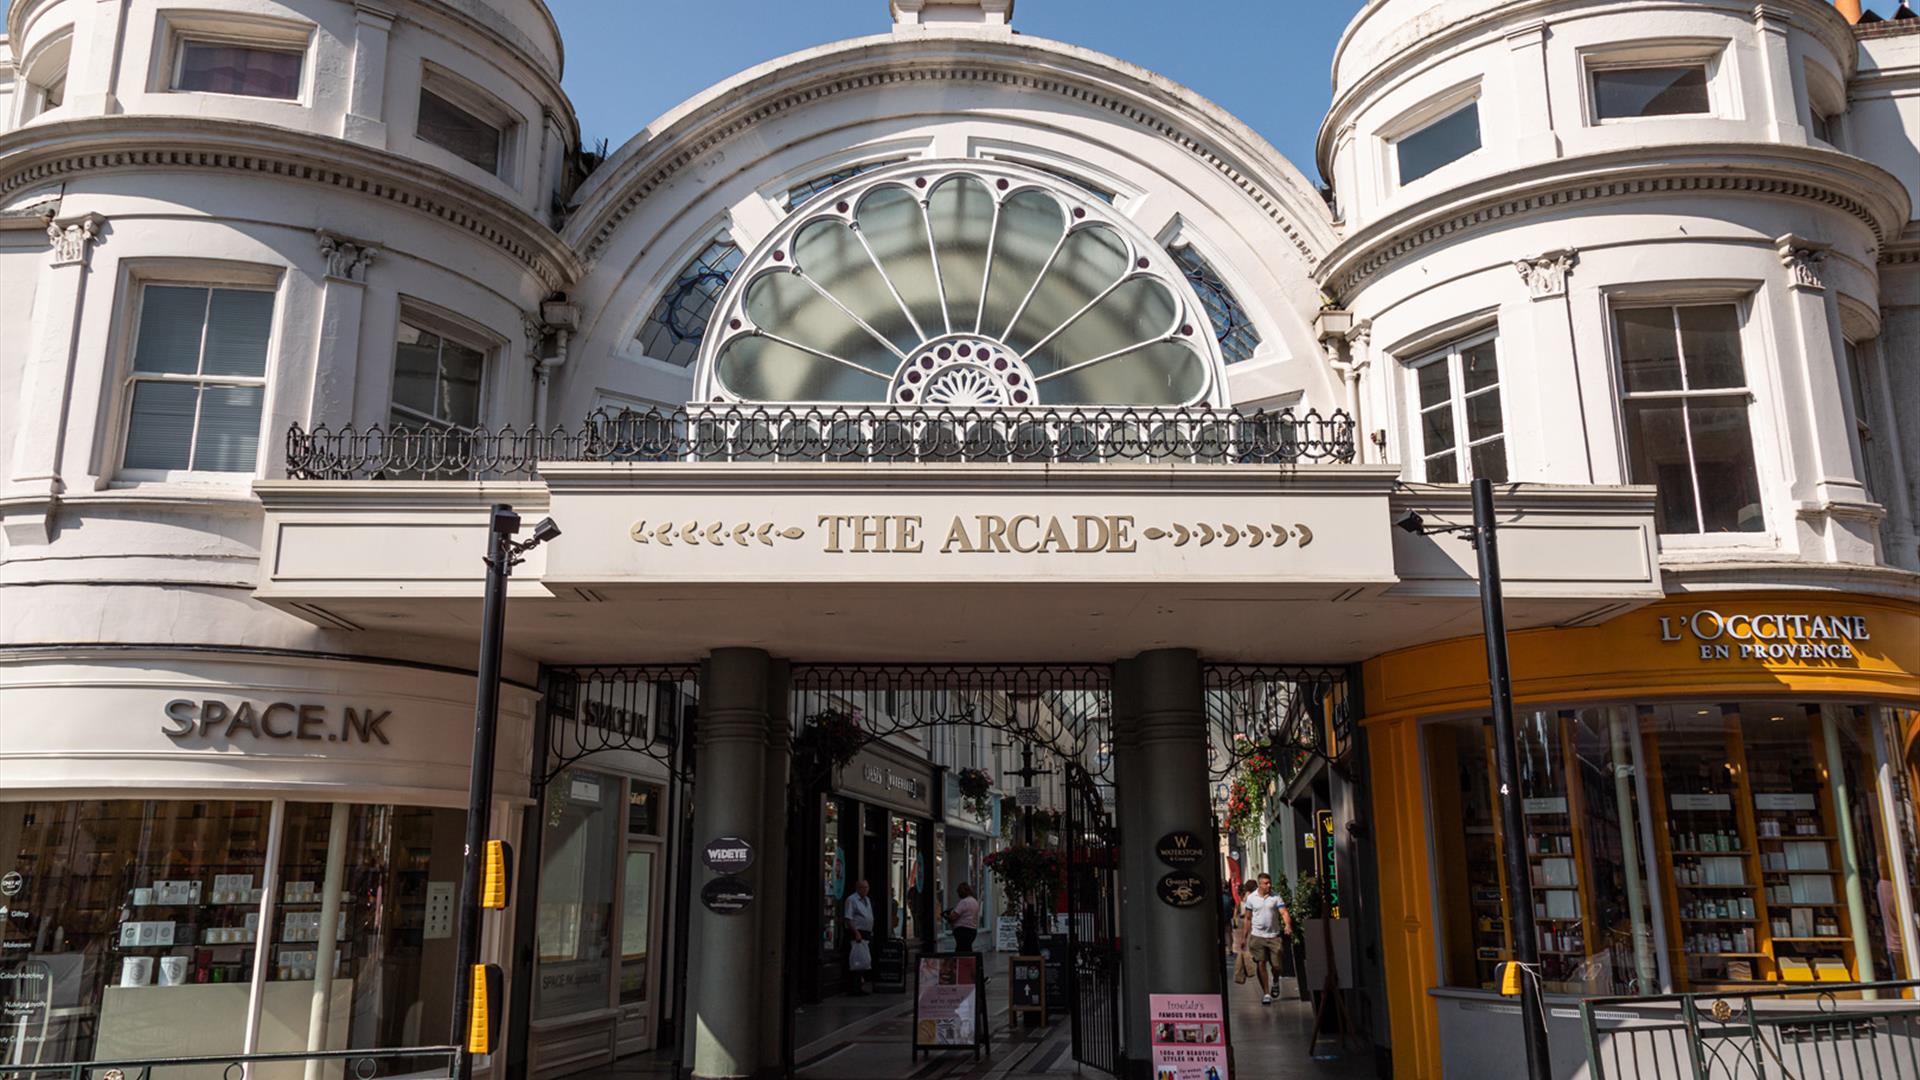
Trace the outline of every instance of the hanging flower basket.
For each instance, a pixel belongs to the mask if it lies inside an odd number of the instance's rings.
[[[1050,897],[1061,878],[1064,863],[1059,849],[1026,845],[1017,845],[987,855],[984,861],[987,868],[994,876],[1005,896],[1021,907],[1044,909],[1050,904]]]
[[[1064,816],[1059,809],[1034,809],[1031,819],[1033,830],[1037,836],[1056,837],[1060,834],[1064,823]]]
[[[799,736],[795,740],[796,751],[830,763],[836,768],[843,767],[853,759],[868,740],[858,714],[830,710],[808,717]]]
[[[1226,807],[1227,811],[1226,826],[1229,831],[1246,839],[1250,842],[1256,838],[1259,818],[1259,806],[1252,797],[1244,779],[1235,779],[1229,787]]]
[[[954,774],[963,806],[981,822],[989,820],[991,809],[993,779],[985,770],[974,768],[963,768]]]

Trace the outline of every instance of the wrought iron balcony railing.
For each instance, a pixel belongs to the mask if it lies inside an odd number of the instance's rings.
[[[1354,425],[1345,412],[1237,411],[1202,407],[1033,410],[961,410],[811,406],[690,405],[684,408],[592,413],[577,429],[450,429],[404,426],[305,430],[296,424],[288,432],[287,469],[292,479],[493,479],[535,476],[543,462],[755,462],[1088,463],[1121,462],[1232,464],[1351,463],[1355,458]]]

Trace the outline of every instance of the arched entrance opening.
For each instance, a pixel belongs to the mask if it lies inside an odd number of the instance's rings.
[[[1276,762],[1271,797],[1351,743],[1349,682],[1344,668],[1204,663],[1190,653],[1151,654],[1110,664],[884,665],[765,662],[751,696],[766,707],[743,755],[723,745],[741,713],[725,649],[703,664],[547,668],[544,811],[521,838],[529,865],[544,865],[541,889],[567,888],[566,864],[584,845],[565,806],[578,772],[630,774],[629,792],[660,783],[657,808],[631,801],[623,852],[650,875],[609,881],[610,940],[619,942],[623,1025],[664,1024],[681,1065],[693,1065],[716,1026],[702,1011],[720,996],[742,1005],[728,1045],[789,1076],[862,1075],[860,1055],[896,1055],[903,1076],[914,1053],[911,1004],[918,960],[957,955],[947,914],[963,881],[983,905],[975,954],[991,979],[1012,981],[1011,955],[1040,956],[1047,997],[1038,1028],[1015,1027],[1006,985],[987,1014],[991,1057],[1029,1054],[1051,1037],[1078,1063],[1119,1076],[1149,1055],[1148,995],[1166,990],[1220,993],[1235,884],[1224,877],[1227,852],[1246,849],[1219,794],[1260,762]],[[577,896],[530,897],[519,911],[541,977],[518,981],[535,997],[569,981],[571,938],[591,935],[565,917]],[[868,880],[874,920],[872,979],[883,992],[850,1009],[846,901],[858,879]],[[989,854],[1046,852],[1051,879],[1029,893],[987,868]],[[882,1016],[866,1037],[825,1042],[811,1036],[814,1016]],[[746,935],[755,943],[724,995],[713,992],[712,955]],[[715,870],[703,850],[722,836],[744,841],[755,853],[735,874]],[[751,895],[744,908],[720,913],[702,897],[720,879],[740,879]],[[1188,863],[1159,850],[1173,834],[1189,833],[1205,854]],[[718,823],[709,807],[719,800],[734,816]],[[751,788],[763,796],[744,808],[740,795]]]

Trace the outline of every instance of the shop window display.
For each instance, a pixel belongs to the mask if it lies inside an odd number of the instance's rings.
[[[534,1000],[535,1019],[550,1019],[608,1007],[613,1002],[609,986],[617,845],[622,826],[615,811],[621,784],[614,776],[572,769],[557,779],[548,800],[537,924],[538,971]]]
[[[266,981],[288,985],[289,1014],[262,1018],[295,1034],[301,1047],[335,1049],[432,1044],[440,1040],[453,1002],[446,975],[455,965],[455,899],[460,878],[465,815],[461,810],[292,802],[286,807]],[[311,1019],[311,996],[319,989],[332,1005],[317,1029]]]
[[[286,804],[278,867],[267,865],[274,803],[185,800],[105,800],[0,803],[0,874],[14,891],[0,900],[0,989],[9,1023],[0,1032],[0,1061],[34,1062],[241,1053],[249,1026],[255,1026],[261,1052],[418,1044],[437,1041],[451,1004],[434,972],[452,968],[451,898],[463,813],[407,807]],[[327,982],[331,1005],[322,1030],[309,1029],[316,980]],[[258,1077],[299,1076],[299,1065],[255,1070]],[[444,878],[444,914],[433,911],[434,878]],[[257,1025],[247,1014],[259,980]],[[339,901],[325,902],[329,880]]]
[[[821,951],[829,956],[838,952],[841,933],[840,913],[843,897],[852,889],[848,877],[848,852],[843,845],[840,801],[830,796],[822,796],[823,848],[821,853],[823,890],[821,920]]]
[[[1880,730],[1895,712],[1863,705],[1750,701],[1523,709],[1516,715],[1527,848],[1544,981],[1550,991],[1590,995],[1895,978],[1906,974],[1894,876],[1912,865],[1910,827],[1885,818],[1908,797]],[[1469,718],[1430,723],[1425,733],[1447,985],[1491,988],[1498,963],[1510,956],[1501,835],[1495,809],[1490,724]]]
[[[1626,755],[1632,719],[1608,708],[1523,710],[1516,716],[1526,863],[1529,869],[1542,978],[1548,991],[1587,994],[1622,994],[1657,985],[1650,914],[1637,820],[1639,810]],[[1436,820],[1458,819],[1465,825],[1460,837],[1441,836],[1440,885],[1450,915],[1447,928],[1450,985],[1493,989],[1501,961],[1511,958],[1512,942],[1506,905],[1505,838],[1497,824],[1491,724],[1479,718],[1437,725],[1428,735],[1435,790]]]

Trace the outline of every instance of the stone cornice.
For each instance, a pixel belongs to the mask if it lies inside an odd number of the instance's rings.
[[[1883,246],[1879,260],[1880,265],[1896,265],[1905,266],[1920,265],[1920,221],[1910,222],[1899,238],[1889,241]]]
[[[1839,152],[1783,144],[1693,144],[1683,148],[1639,148],[1560,159],[1488,177],[1408,206],[1350,235],[1322,261],[1316,272],[1324,290],[1343,303],[1373,275],[1428,245],[1459,237],[1490,223],[1558,209],[1577,203],[1684,193],[1724,193],[1806,201],[1830,206],[1863,222],[1884,245],[1905,225],[1911,208],[1899,180],[1879,167]]]
[[[620,224],[648,197],[716,147],[797,109],[848,93],[883,93],[893,86],[935,82],[998,85],[1017,91],[1062,96],[1105,111],[1182,149],[1221,174],[1276,223],[1309,266],[1335,242],[1330,213],[1307,179],[1265,140],[1216,105],[1178,83],[1097,52],[1036,38],[948,32],[859,38],[780,58],[716,85],[661,117],[616,153],[579,193],[580,206],[565,234],[589,261],[597,257]]]
[[[525,63],[547,87],[563,101],[569,100],[559,86],[564,68],[564,42],[558,26],[544,0],[519,0],[529,10],[535,12],[552,38],[554,56],[543,56],[538,44],[528,38],[504,15],[475,0],[380,0],[380,6],[395,9],[397,14],[411,14],[420,10],[449,19],[487,38]],[[14,44],[23,41],[23,30],[39,10],[64,0],[14,0],[5,16],[7,36]]]
[[[95,176],[104,172],[173,170],[250,173],[277,180],[310,183],[360,194],[433,217],[503,252],[552,290],[565,289],[581,275],[580,261],[545,224],[511,203],[445,173],[394,154],[339,140],[269,125],[221,119],[156,116],[112,116],[34,125],[0,136],[0,204],[20,192],[77,175]]]
[[[1480,0],[1452,5],[1462,12],[1452,21],[1435,26],[1431,14],[1439,5],[1398,0],[1370,0],[1344,29],[1333,53],[1334,96],[1316,138],[1315,158],[1325,174],[1333,136],[1360,104],[1413,65],[1430,63],[1445,51],[1476,37],[1494,41],[1527,24],[1544,21],[1548,26],[1574,16],[1588,18],[1615,15],[1632,22],[1662,8],[1696,14],[1708,5],[1699,0]],[[1846,69],[1842,74],[1850,79],[1858,57],[1853,28],[1835,10],[1830,0],[1768,0],[1788,13],[1796,25],[1821,38]],[[1395,18],[1408,29],[1421,28],[1416,47],[1387,49],[1388,56],[1342,84],[1341,77],[1348,51],[1367,24],[1381,17]],[[1711,6],[1751,23],[1757,6],[1754,0],[1710,0]]]

